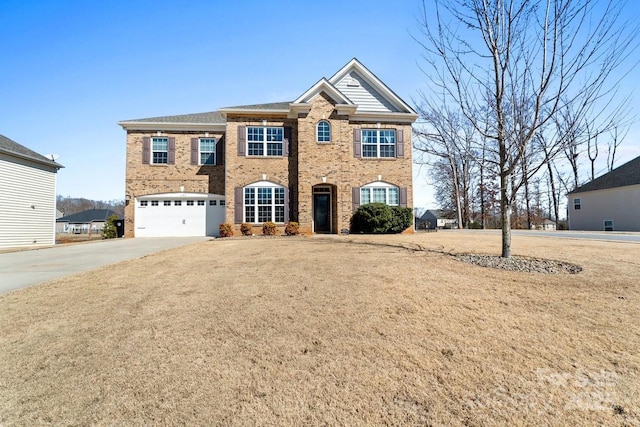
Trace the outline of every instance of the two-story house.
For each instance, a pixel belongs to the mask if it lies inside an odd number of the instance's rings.
[[[127,131],[125,236],[154,236],[217,235],[219,225],[225,222],[235,224],[237,234],[241,223],[262,224],[270,220],[282,227],[289,221],[299,221],[301,233],[339,233],[348,229],[352,214],[359,205],[373,202],[412,207],[412,160],[411,127],[417,116],[414,110],[357,60],[353,59],[330,78],[322,78],[293,101],[222,108],[214,112],[122,121],[118,123]]]

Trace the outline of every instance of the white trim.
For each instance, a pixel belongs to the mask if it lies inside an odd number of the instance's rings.
[[[352,101],[348,99],[345,95],[325,78],[323,77],[309,89],[297,98],[292,104],[308,103],[311,99],[323,91],[329,95],[333,100],[340,104],[354,105]]]
[[[117,123],[125,130],[135,130],[158,131],[201,131],[224,132],[226,129],[226,124],[196,123],[176,123],[154,122],[136,122],[125,121]]]

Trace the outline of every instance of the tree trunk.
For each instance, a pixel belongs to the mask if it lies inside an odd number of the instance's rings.
[[[508,196],[508,176],[501,174],[501,190],[500,188],[501,199],[500,203],[501,209],[502,231],[502,257],[507,258],[511,257],[511,208],[510,199]]]

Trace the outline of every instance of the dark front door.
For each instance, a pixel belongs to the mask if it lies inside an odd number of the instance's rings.
[[[314,218],[314,231],[317,233],[331,233],[330,202],[330,194],[328,193],[326,194],[314,194],[313,200]]]

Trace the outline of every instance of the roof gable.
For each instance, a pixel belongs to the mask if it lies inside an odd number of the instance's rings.
[[[16,142],[0,134],[0,152],[36,162],[45,165],[54,167],[58,169],[64,167],[53,160],[39,154]]]
[[[354,58],[331,77],[329,81],[355,104],[358,105],[358,111],[368,112],[399,113],[403,113],[416,114],[416,112],[377,77],[355,58]]]
[[[326,93],[331,98],[338,104],[354,105],[353,104],[350,99],[346,96],[326,79],[324,77],[310,88],[294,101],[294,104],[310,102],[314,97],[322,92]]]
[[[640,184],[640,156],[601,176],[573,190],[570,194],[591,191],[620,187]]]

